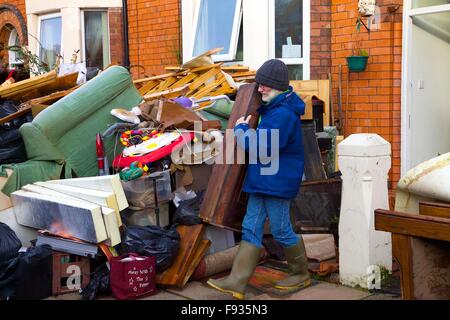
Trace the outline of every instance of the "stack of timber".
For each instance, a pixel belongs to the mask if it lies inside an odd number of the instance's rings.
[[[119,211],[129,206],[118,175],[107,176],[54,180],[26,185],[22,189],[12,193],[11,198],[15,215],[19,224],[33,228],[47,230],[54,234],[66,237],[78,239],[95,244],[104,243],[111,247],[121,243],[120,228],[122,224]]]
[[[234,94],[238,87],[237,82],[254,81],[255,71],[250,71],[248,67],[242,66],[223,66],[222,63],[214,63],[211,57],[214,54],[222,50],[222,48],[218,48],[206,52],[194,58],[190,61],[180,66],[170,66],[166,67],[167,73],[142,79],[135,80],[134,83],[146,101],[163,98],[173,98],[183,96],[196,100],[206,97]]]

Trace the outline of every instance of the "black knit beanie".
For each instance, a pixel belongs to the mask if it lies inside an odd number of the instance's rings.
[[[274,59],[270,59],[261,66],[256,73],[255,82],[269,87],[277,90],[284,91],[288,89],[289,84],[289,80],[288,69],[284,62],[280,60]]]

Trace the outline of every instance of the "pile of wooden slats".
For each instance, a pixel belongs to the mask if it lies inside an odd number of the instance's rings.
[[[221,68],[221,63],[209,65],[190,69],[181,69],[169,73],[134,81],[135,85],[139,86],[138,90],[143,95],[144,99],[148,101],[161,98],[172,98],[180,96],[184,96],[196,100],[208,96],[215,96],[234,93],[236,90],[236,85],[231,77],[228,76]]]

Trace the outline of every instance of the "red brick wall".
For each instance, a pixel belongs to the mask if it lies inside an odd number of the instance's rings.
[[[356,34],[356,22],[358,13],[356,0],[332,0],[331,44],[332,66],[332,81],[335,118],[338,119],[337,97],[338,89],[338,73],[339,65],[342,65],[342,109],[348,120],[346,124],[343,120],[345,136],[355,133],[377,133],[391,143],[392,153],[392,168],[390,172],[390,187],[395,187],[400,177],[400,155],[401,91],[402,17],[402,0],[378,0],[377,4],[382,12],[378,30],[371,30],[369,34],[362,25],[360,33]],[[347,88],[347,67],[346,57],[352,55],[352,49],[359,36],[361,40],[361,47],[368,50],[369,57],[366,71],[358,73],[350,72],[349,83]],[[398,10],[393,14],[388,12],[388,6],[395,4],[400,5]],[[348,102],[346,99],[347,89],[349,87]]]
[[[123,41],[122,18],[122,8],[110,8],[108,11],[109,26],[110,42],[110,52],[111,64],[123,65],[124,61],[123,52]]]
[[[10,28],[6,25],[12,25],[18,32],[21,43],[26,44],[27,42],[27,37],[23,31],[24,29],[26,33],[26,23],[25,0],[17,0],[13,1],[0,1],[0,5],[9,5],[12,10],[5,10],[3,9],[0,13],[0,47],[2,48],[8,45],[8,43],[10,32]],[[0,59],[2,63],[8,63],[8,50],[0,50]],[[21,15],[22,21],[19,19],[17,15]]]
[[[141,78],[146,76],[164,73],[164,66],[180,64],[181,52],[182,52],[180,43],[181,35],[181,30],[180,5],[179,0],[137,0],[128,2],[129,36],[129,44],[131,72],[134,78]]]
[[[328,79],[328,74],[331,70],[331,4],[332,0],[311,0],[311,25],[310,34],[311,38],[310,49],[310,55],[311,59],[310,64],[310,79]]]

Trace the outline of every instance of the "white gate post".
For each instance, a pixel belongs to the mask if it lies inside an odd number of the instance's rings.
[[[374,230],[374,209],[388,209],[388,187],[387,183],[388,173],[391,166],[391,147],[389,143],[377,134],[352,134],[338,145],[338,159],[343,181],[339,228],[339,264],[340,280],[343,285],[358,286],[365,288],[379,287],[380,283],[376,283],[381,279],[379,272],[381,266],[391,271],[392,265],[391,237],[390,233]]]

